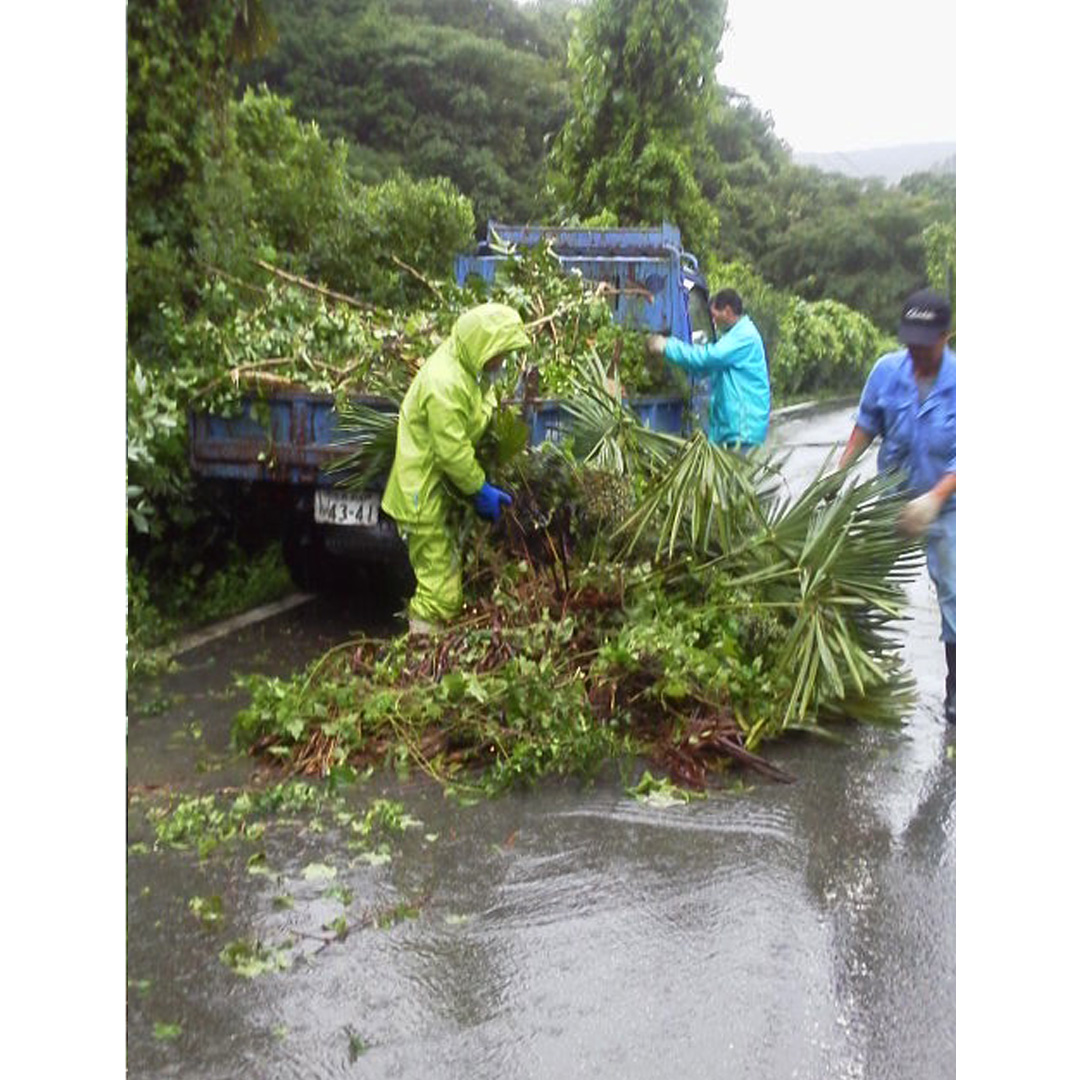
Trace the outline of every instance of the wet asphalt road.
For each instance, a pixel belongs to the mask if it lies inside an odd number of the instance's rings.
[[[342,828],[273,830],[259,847],[269,873],[248,873],[249,846],[200,861],[192,852],[134,850],[128,860],[128,1064],[131,1077],[392,1077],[545,1078],[549,1077],[944,1078],[955,1076],[955,737],[939,716],[944,666],[932,589],[925,574],[914,586],[904,648],[923,700],[901,732],[855,730],[845,746],[798,739],[767,749],[767,757],[799,777],[794,785],[753,784],[744,790],[662,810],[630,800],[615,777],[590,787],[564,783],[470,807],[457,806],[420,780],[373,779],[347,795],[360,811],[379,793],[401,800],[421,825],[404,833],[385,864],[357,858]],[[218,791],[244,783],[251,765],[228,750],[228,723],[242,699],[232,674],[252,670],[288,673],[350,635],[388,629],[356,603],[323,597],[182,656],[181,669],[158,685],[129,718],[129,841],[147,839],[146,808],[164,789]],[[851,426],[850,407],[778,417],[773,438],[794,450],[785,471],[793,490],[813,477],[831,446],[844,443]],[[306,934],[289,970],[241,980],[218,959],[223,943],[246,935],[271,944]],[[415,902],[418,917],[362,929],[324,949],[314,939],[338,914]],[[222,896],[225,926],[207,931],[187,911],[192,896]],[[349,905],[304,871],[314,865],[334,867],[334,882],[351,890]],[[170,1038],[155,1037],[155,1025],[176,1025]]]

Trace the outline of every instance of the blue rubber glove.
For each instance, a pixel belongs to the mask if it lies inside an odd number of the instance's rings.
[[[489,521],[498,522],[502,505],[511,505],[512,497],[507,493],[485,481],[482,487],[473,497],[474,507],[479,515]]]

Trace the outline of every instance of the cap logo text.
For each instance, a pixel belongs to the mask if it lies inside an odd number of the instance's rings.
[[[912,307],[906,310],[904,314],[904,319],[911,321],[921,321],[928,322],[935,321],[938,317],[938,313],[932,309]]]

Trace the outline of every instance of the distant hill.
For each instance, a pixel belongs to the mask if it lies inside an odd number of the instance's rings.
[[[794,163],[816,167],[825,172],[836,172],[855,178],[879,177],[890,185],[898,183],[904,176],[919,172],[956,173],[956,142],[938,142],[868,149],[856,151],[818,153],[793,151]]]

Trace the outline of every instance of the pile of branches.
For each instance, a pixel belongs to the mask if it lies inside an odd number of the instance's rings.
[[[611,389],[600,363],[581,364],[567,406],[575,421],[568,441],[529,450],[514,417],[502,417],[483,448],[487,474],[516,493],[514,505],[495,530],[463,509],[460,520],[469,607],[458,622],[434,638],[347,642],[299,680],[258,684],[236,727],[238,741],[310,775],[377,762],[420,768],[445,784],[473,783],[491,791],[553,773],[589,774],[610,760],[648,759],[679,784],[700,789],[720,780],[733,761],[778,780],[789,778],[758,755],[761,744],[795,730],[828,734],[838,720],[898,724],[914,701],[912,678],[902,669],[894,626],[904,611],[904,585],[918,569],[918,548],[894,530],[899,498],[885,478],[855,482],[842,473],[822,474],[797,498],[785,494],[776,463],[758,454],[740,455],[712,445],[701,433],[687,440],[647,430]],[[397,418],[383,415],[378,433],[385,442]],[[356,449],[351,465],[361,469],[365,452]]]
[[[657,373],[645,364],[641,335],[624,331],[613,319],[608,285],[565,273],[548,243],[517,252],[508,251],[491,288],[481,294],[478,285],[429,280],[397,259],[402,271],[417,276],[430,293],[431,305],[405,310],[379,308],[277,268],[262,260],[254,260],[248,278],[226,275],[205,288],[204,315],[186,323],[179,311],[165,311],[180,351],[175,361],[193,375],[192,401],[201,407],[227,413],[247,397],[293,388],[332,394],[342,403],[363,395],[400,398],[419,365],[449,333],[455,319],[481,300],[507,302],[522,314],[531,342],[507,377],[511,385],[528,372],[535,378],[534,392],[555,397],[564,391],[581,356],[591,352],[622,356],[624,371],[636,390],[655,390]],[[668,382],[682,386],[680,376],[667,372]]]
[[[717,781],[723,767],[732,759],[770,779],[788,781],[794,778],[745,748],[746,732],[727,705],[701,701],[685,714],[652,691],[665,678],[661,659],[628,678],[598,658],[614,625],[625,617],[625,596],[591,584],[565,591],[533,578],[523,576],[510,597],[478,602],[457,626],[433,638],[391,642],[368,640],[350,643],[319,674],[321,690],[307,698],[314,715],[321,715],[328,687],[337,704],[329,723],[306,723],[296,740],[282,730],[262,731],[250,745],[256,754],[285,756],[291,773],[323,777],[345,762],[355,769],[406,760],[441,782],[493,791],[552,772],[591,774],[610,757],[645,758],[679,784],[700,790]],[[243,715],[248,722],[260,712],[258,701]]]

